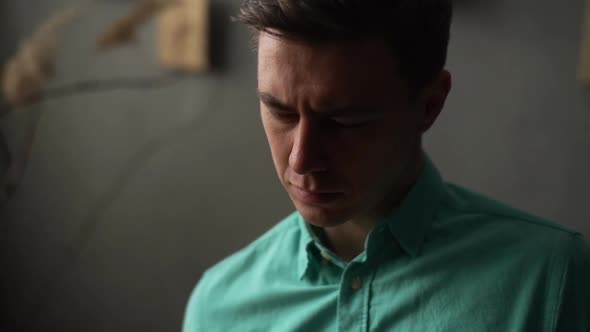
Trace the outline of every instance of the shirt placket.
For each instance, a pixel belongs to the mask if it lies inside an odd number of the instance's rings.
[[[338,331],[353,331],[366,332],[370,330],[370,317],[372,286],[378,270],[377,267],[380,263],[387,255],[392,243],[386,231],[386,225],[380,225],[374,229],[369,236],[366,245],[367,249],[362,255],[346,266],[343,272],[340,285],[340,289],[337,312],[338,320]]]
[[[368,331],[369,307],[369,298],[372,279],[372,275],[363,268],[363,264],[353,262],[347,266],[343,273],[340,284],[337,313],[338,321],[338,331],[354,331],[363,332]]]

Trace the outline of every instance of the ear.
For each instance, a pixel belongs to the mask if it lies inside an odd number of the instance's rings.
[[[430,129],[438,117],[444,106],[448,95],[452,86],[452,78],[450,73],[446,70],[442,70],[429,84],[424,91],[423,98],[424,112],[421,125],[421,130],[423,134]]]

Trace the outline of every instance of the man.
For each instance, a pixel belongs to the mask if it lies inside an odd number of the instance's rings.
[[[449,0],[245,0],[237,20],[255,28],[258,52],[258,89],[261,105],[261,115],[277,174],[297,210],[247,247],[206,271],[189,300],[183,331],[583,331],[590,332],[590,250],[579,234],[443,181],[434,165],[423,152],[421,138],[440,114],[451,87],[451,75],[444,69],[452,10]]]

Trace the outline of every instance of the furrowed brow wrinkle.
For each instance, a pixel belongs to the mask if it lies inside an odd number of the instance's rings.
[[[284,110],[295,112],[294,108],[281,101],[277,98],[268,93],[258,91],[259,98],[267,107],[271,107]]]

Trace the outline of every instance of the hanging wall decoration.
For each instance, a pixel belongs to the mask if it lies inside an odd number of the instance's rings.
[[[208,0],[136,0],[128,13],[114,19],[103,33],[96,38],[96,54],[99,56],[115,48],[136,42],[136,36],[140,28],[152,19],[156,18],[158,34],[154,44],[158,46],[159,62],[164,69],[175,71],[152,77],[117,77],[109,79],[92,79],[71,82],[60,86],[49,85],[56,74],[56,56],[62,34],[73,21],[88,11],[91,5],[102,0],[89,0],[86,4],[61,10],[50,16],[26,39],[22,41],[20,47],[14,54],[0,69],[0,119],[12,112],[26,111],[48,99],[65,97],[80,93],[101,92],[128,89],[149,89],[163,87],[189,77],[178,73],[199,73],[208,70],[209,66],[208,52],[209,16]],[[0,159],[1,163],[0,172],[0,210],[12,195],[24,174],[40,119],[40,112],[35,112],[30,126],[26,128],[24,148],[14,152],[8,144],[5,135],[0,131]]]

